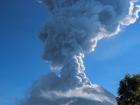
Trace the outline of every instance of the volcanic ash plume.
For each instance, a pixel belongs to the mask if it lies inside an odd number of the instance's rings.
[[[85,68],[83,62],[84,54],[87,53],[93,52],[99,40],[113,36],[117,34],[121,31],[121,27],[127,26],[134,23],[138,18],[138,14],[140,10],[140,6],[137,4],[138,0],[42,0],[42,2],[46,4],[48,11],[48,20],[46,25],[40,35],[40,39],[41,39],[44,45],[44,51],[43,58],[51,65],[52,71],[51,73],[44,77],[35,84],[34,84],[30,94],[26,103],[26,105],[84,105],[86,104],[71,104],[76,103],[75,100],[70,101],[69,104],[64,104],[64,98],[63,103],[59,104],[59,102],[53,101],[55,103],[48,103],[52,101],[52,100],[64,97],[66,98],[74,97],[87,98],[88,95],[92,97],[96,97],[98,99],[90,99],[93,100],[103,101],[104,100],[100,97],[104,97],[105,101],[109,102],[105,105],[115,105],[111,104],[109,96],[112,96],[100,87],[96,85],[90,83],[86,76],[84,72]],[[77,89],[79,89],[79,93],[76,93]],[[97,105],[101,105],[103,104],[97,103]],[[94,105],[88,103],[87,105]],[[94,94],[88,94],[92,92]],[[65,92],[65,95],[62,93]],[[97,96],[91,96],[96,95]]]
[[[94,51],[98,41],[104,38],[110,37],[117,34],[121,29],[119,29],[123,26],[129,25],[133,23],[137,20],[138,16],[138,12],[140,11],[140,6],[136,5],[137,1],[135,0],[43,0],[43,2],[47,5],[49,14],[48,21],[43,32],[41,33],[40,38],[43,42],[45,47],[44,48],[44,59],[49,62],[53,70],[60,73],[61,78],[67,78],[73,83],[75,83],[75,85],[81,85],[89,83],[84,73],[84,67],[83,62],[84,54],[87,53]]]

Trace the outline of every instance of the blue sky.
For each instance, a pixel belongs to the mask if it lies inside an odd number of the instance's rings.
[[[39,79],[42,75],[47,74],[50,70],[49,65],[44,62],[41,57],[43,47],[40,41],[37,36],[39,32],[47,20],[47,13],[46,9],[43,5],[39,4],[34,0],[11,0],[13,1],[7,0],[1,0],[0,3],[0,62],[0,105],[11,105],[12,102],[23,97],[26,93],[28,89],[31,85],[33,81]],[[136,23],[126,28],[122,29],[122,32],[118,35],[109,39],[106,39],[99,42],[95,52],[90,54],[86,55],[85,60],[86,72],[88,76],[92,82],[101,85],[107,89],[114,94],[117,95],[117,90],[119,82],[124,76],[127,73],[140,73],[140,55],[139,57],[140,51],[140,18]]]

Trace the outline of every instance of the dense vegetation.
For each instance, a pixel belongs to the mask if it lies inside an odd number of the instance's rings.
[[[140,105],[140,74],[132,75],[127,74],[124,79],[123,78],[120,82],[120,86],[119,87],[117,101],[118,105]]]

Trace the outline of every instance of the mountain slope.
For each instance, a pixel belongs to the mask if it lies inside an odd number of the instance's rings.
[[[116,105],[116,103],[115,96],[114,96],[106,90],[103,88],[99,86],[94,84],[94,86],[92,83],[92,86],[86,86],[79,88],[77,88],[77,89],[64,92],[49,92],[43,93],[44,101],[46,100],[46,102],[42,105]],[[53,100],[52,98],[53,96]],[[46,103],[48,104],[45,104]]]
[[[43,77],[39,80],[34,83],[31,89],[29,94],[27,95],[25,99],[20,105],[116,105],[116,103],[115,96],[114,96],[109,92],[100,86],[95,84],[87,83],[88,84],[80,83],[82,84],[77,86],[75,85],[74,85],[69,81],[66,79],[65,78],[66,82],[62,79],[57,77],[55,74],[52,73],[48,75]],[[63,80],[63,83],[62,81]]]

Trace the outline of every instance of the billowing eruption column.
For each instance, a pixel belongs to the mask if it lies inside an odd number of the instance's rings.
[[[138,18],[138,14],[140,10],[140,6],[136,4],[139,2],[136,0],[41,0],[47,7],[48,16],[48,20],[46,25],[41,33],[39,37],[42,41],[44,45],[44,51],[43,58],[51,65],[52,71],[47,76],[43,76],[40,80],[36,81],[33,85],[30,92],[21,105],[116,105],[115,97],[107,91],[101,87],[97,85],[91,83],[86,76],[84,71],[85,69],[83,62],[84,56],[87,53],[93,52],[99,40],[104,38],[108,38],[117,34],[121,31],[121,27],[127,26],[134,23]]]
[[[74,86],[80,86],[86,84],[90,84],[84,72],[85,69],[83,63],[84,54],[87,53],[94,51],[95,48],[98,41],[104,38],[110,37],[117,34],[121,29],[119,29],[123,26],[129,25],[135,22],[138,17],[138,13],[140,10],[140,8],[137,4],[136,6],[137,0],[43,0],[43,2],[47,5],[48,9],[48,21],[43,31],[41,32],[40,37],[44,44],[44,54],[43,56],[46,61],[48,61],[51,66],[53,71],[60,72],[60,77],[65,79],[69,79],[69,83],[71,83],[73,87]]]

